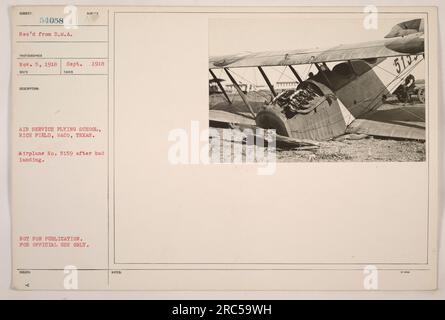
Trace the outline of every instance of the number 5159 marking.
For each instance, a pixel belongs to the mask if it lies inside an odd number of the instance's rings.
[[[413,56],[404,56],[398,57],[394,59],[394,65],[396,69],[397,74],[399,74],[403,71],[415,61],[419,58],[418,57],[417,55]]]

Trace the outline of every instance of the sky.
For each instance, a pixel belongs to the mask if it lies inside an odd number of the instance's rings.
[[[383,39],[393,26],[404,21],[419,18],[417,14],[377,14],[377,29],[365,29],[363,22],[366,15],[361,13],[353,14],[286,14],[240,15],[227,18],[209,18],[209,56],[248,52],[267,51],[293,49],[300,49],[335,46],[341,44],[364,42]],[[241,68],[234,70],[238,76],[237,80],[264,85],[261,75],[255,68]],[[292,74],[288,69],[283,72],[283,67],[264,68],[272,82],[294,80]],[[309,66],[299,66],[295,68],[300,73],[307,74]],[[217,76],[227,80],[226,76],[218,69]],[[422,78],[424,71],[417,70],[416,78]],[[313,65],[311,71],[316,71]]]

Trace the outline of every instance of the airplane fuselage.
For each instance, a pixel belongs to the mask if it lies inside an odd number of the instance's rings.
[[[365,115],[379,108],[390,94],[397,88],[404,79],[418,64],[422,60],[417,56],[404,56],[392,58],[382,59],[348,61],[337,64],[330,70],[325,66],[317,66],[320,72],[299,84],[297,90],[304,90],[308,87],[317,93],[317,99],[311,98],[309,102],[305,101],[301,106],[290,99],[284,103],[279,99],[270,105],[265,107],[256,117],[256,121],[259,126],[266,128],[276,129],[279,134],[301,139],[326,140],[344,134],[348,126],[352,121]],[[283,112],[280,108],[290,108],[292,112],[287,111]]]

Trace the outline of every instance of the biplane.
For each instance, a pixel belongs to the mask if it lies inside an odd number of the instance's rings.
[[[339,45],[331,48],[249,53],[210,57],[209,62],[210,81],[214,87],[211,97],[209,116],[210,126],[225,124],[275,129],[278,136],[300,139],[320,141],[327,140],[347,134],[361,134],[391,138],[425,140],[425,106],[412,106],[408,105],[386,108],[388,98],[406,79],[425,57],[424,50],[424,19],[416,19],[397,24],[382,40],[362,43]],[[254,94],[250,94],[241,88],[232,70],[237,68],[254,68],[259,70],[269,90],[270,98],[266,100]],[[280,67],[289,68],[295,78],[296,87],[277,91],[265,71],[265,67]],[[231,99],[216,74],[217,70],[227,76],[241,99]],[[315,66],[317,72],[306,75],[299,74],[296,69],[297,65],[308,65]]]

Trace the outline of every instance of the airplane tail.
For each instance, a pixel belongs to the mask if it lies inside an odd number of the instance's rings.
[[[390,39],[385,45],[386,47],[399,53],[416,55],[424,53],[424,19],[415,19],[403,22],[402,22],[394,26],[390,32],[384,37]]]

